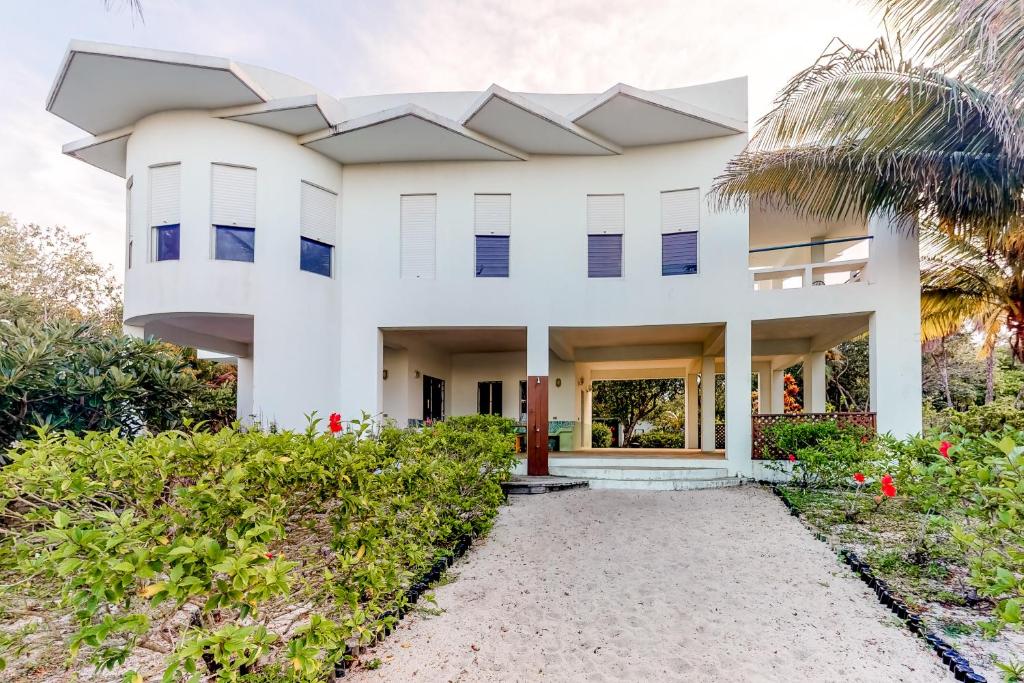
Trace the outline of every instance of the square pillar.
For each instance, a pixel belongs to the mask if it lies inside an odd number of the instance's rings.
[[[757,376],[758,405],[757,414],[765,414],[771,412],[771,394],[773,387],[771,381],[771,368],[770,363],[764,362],[753,364],[753,371]]]
[[[730,473],[752,476],[751,365],[751,326],[749,320],[741,320],[727,323],[725,339],[725,393],[726,455]]]
[[[715,450],[715,357],[705,355],[702,359],[701,386],[701,409],[700,413],[701,437],[701,450],[708,452]]]
[[[684,424],[685,438],[685,446],[689,449],[699,449],[699,424],[698,377],[696,373],[689,372],[686,376],[685,385],[685,420]]]
[[[527,475],[548,476],[548,399],[549,349],[549,331],[547,325],[527,327]]]
[[[353,327],[348,334],[342,336],[342,358],[360,358],[362,362],[343,362],[340,369],[340,385],[342,389],[340,406],[321,412],[321,417],[325,418],[327,413],[336,411],[341,413],[344,420],[359,419],[364,411],[375,420],[380,420],[383,412],[383,332],[375,326],[368,326],[357,330]]]
[[[583,419],[582,430],[582,448],[593,448],[592,438],[593,434],[592,428],[593,424],[593,389],[590,381],[585,381],[583,388],[583,404],[582,415]]]
[[[824,351],[812,351],[805,358],[803,365],[804,395],[804,413],[823,413],[826,409],[825,393],[826,381],[826,355]]]
[[[785,414],[785,403],[784,399],[785,391],[785,369],[771,369],[771,403],[770,412],[774,414]]]
[[[237,363],[236,416],[239,422],[246,425],[251,425],[253,421],[253,398],[254,384],[253,361],[252,357],[238,357]]]

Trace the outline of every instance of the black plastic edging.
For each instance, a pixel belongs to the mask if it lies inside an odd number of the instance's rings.
[[[437,558],[431,567],[409,586],[405,593],[406,604],[393,610],[385,611],[380,616],[383,620],[391,616],[401,621],[409,611],[410,606],[415,604],[421,596],[429,591],[429,585],[439,580],[446,570],[453,565],[455,560],[463,556],[472,545],[472,537],[468,534],[464,534],[458,538],[452,549],[453,556],[444,555]],[[364,646],[350,643],[346,647],[344,655],[334,666],[335,678],[342,678],[358,656],[364,650]],[[394,625],[385,624],[383,629],[379,631],[373,644],[377,644],[383,641],[394,629]]]
[[[798,518],[804,526],[814,533],[816,539],[827,544],[850,569],[870,588],[874,590],[880,602],[894,613],[912,633],[924,639],[950,670],[957,680],[972,683],[987,683],[987,679],[973,670],[968,660],[951,645],[935,633],[929,631],[921,616],[910,611],[905,603],[890,591],[888,586],[883,580],[876,577],[867,563],[859,559],[856,554],[845,548],[837,550],[824,534],[810,527],[796,506],[792,504],[776,484],[771,482],[761,482],[769,487],[789,510],[791,515]]]

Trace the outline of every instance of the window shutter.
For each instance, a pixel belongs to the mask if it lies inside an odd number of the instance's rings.
[[[622,234],[624,230],[624,195],[620,194],[612,195],[587,195],[587,216],[588,234]]]
[[[132,211],[133,200],[132,193],[134,182],[133,176],[129,176],[126,182],[126,265],[129,270],[133,264],[132,254],[133,250]]]
[[[337,194],[302,180],[301,188],[300,231],[302,237],[333,246],[336,239]]]
[[[670,275],[689,274],[697,272],[698,254],[698,231],[666,233],[662,235],[662,275]]]
[[[436,195],[401,195],[400,258],[400,277],[407,278],[433,279],[435,275]]]
[[[150,206],[149,225],[153,227],[167,225],[180,224],[180,163],[150,167]]]
[[[213,225],[256,228],[256,169],[214,163],[212,167],[212,194],[211,221]]]
[[[609,277],[622,277],[622,234],[616,234],[605,235],[601,234],[595,235],[588,235],[588,277],[594,278]]]
[[[661,192],[661,219],[662,223],[661,230],[663,234],[696,231],[700,228],[700,193],[698,188]]]
[[[509,235],[511,226],[511,194],[475,194],[474,223],[476,235]]]

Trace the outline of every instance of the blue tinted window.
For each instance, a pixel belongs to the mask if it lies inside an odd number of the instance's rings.
[[[251,228],[224,226],[214,226],[216,231],[215,244],[215,258],[219,260],[254,262],[254,252],[255,230]]]
[[[698,233],[694,231],[665,234],[662,235],[662,272],[663,276],[685,274],[697,273],[698,240]]]
[[[509,277],[509,236],[476,236],[476,277]]]
[[[622,277],[622,234],[616,234],[600,235],[588,235],[588,277],[594,278],[609,277]]]
[[[154,236],[156,245],[155,256],[157,261],[172,260],[178,260],[180,256],[180,224],[166,225],[154,227]]]
[[[332,269],[332,246],[309,238],[300,237],[300,269],[306,271],[330,277]]]

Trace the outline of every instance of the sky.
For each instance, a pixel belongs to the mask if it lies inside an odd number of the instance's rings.
[[[298,77],[335,96],[439,90],[483,90],[494,82],[510,90],[542,92],[600,92],[620,81],[644,89],[668,88],[747,75],[751,121],[768,111],[775,94],[794,74],[812,63],[836,36],[855,46],[865,46],[881,32],[880,19],[865,0],[675,0],[418,0],[144,0],[141,20],[117,0],[0,0],[0,205],[22,223],[59,224],[86,235],[93,252],[121,278],[124,259],[124,180],[61,154],[62,144],[88,135],[45,111],[45,100],[70,40],[80,39],[219,56],[267,67]]]

